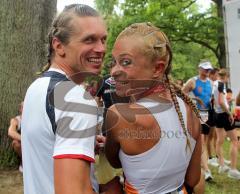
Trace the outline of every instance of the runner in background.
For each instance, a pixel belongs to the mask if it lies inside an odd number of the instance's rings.
[[[240,91],[236,97],[236,101],[234,111],[234,121],[235,119],[234,127],[238,128],[237,129],[238,143],[238,149],[240,149]]]
[[[207,142],[207,146],[208,160],[208,164],[210,164],[212,166],[217,167],[219,166],[218,161],[216,154],[216,138],[217,140],[216,131],[216,127],[215,129],[216,121],[216,114],[214,108],[214,97],[212,94],[211,103],[211,109],[209,112],[209,117],[210,117],[212,121],[212,125],[210,131],[208,135]],[[215,83],[218,78],[218,74],[219,70],[218,68],[213,68],[211,71],[210,69],[209,78],[211,81],[213,88],[213,90],[216,84],[217,83]]]
[[[229,76],[229,75],[226,69],[221,69],[219,72],[219,79],[217,82],[217,87],[214,88],[214,94],[215,110],[217,114],[216,117],[216,123],[217,143],[216,150],[219,161],[219,167],[218,172],[221,173],[228,172],[228,176],[231,178],[240,180],[240,173],[237,169],[237,161],[238,149],[237,132],[233,125],[234,124],[234,120],[233,115],[230,110],[229,107],[226,96],[226,83],[228,82]],[[230,152],[231,160],[231,164],[230,168],[224,163],[223,150],[222,148],[226,135],[230,138],[231,143]]]
[[[12,146],[14,150],[17,154],[20,160],[19,171],[22,172],[23,172],[22,163],[22,154],[21,137],[21,120],[23,107],[23,103],[22,101],[19,105],[19,115],[15,117],[10,120],[10,125],[8,129],[8,135],[12,140]]]
[[[188,80],[184,87],[183,86],[183,91],[188,95],[191,91],[194,95],[194,98],[197,102],[198,111],[199,110],[204,122],[201,123],[202,129],[202,141],[203,151],[201,161],[202,161],[202,165],[204,172],[205,180],[208,181],[212,179],[213,179],[212,173],[211,172],[208,166],[207,144],[208,135],[210,132],[211,126],[214,126],[214,124],[210,113],[212,109],[211,105],[212,91],[212,83],[210,79],[209,78],[209,74],[210,72],[213,68],[210,62],[208,61],[204,61],[199,63],[199,74],[196,76]]]

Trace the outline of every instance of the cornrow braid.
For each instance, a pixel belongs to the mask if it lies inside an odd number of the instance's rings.
[[[176,95],[182,99],[185,103],[189,105],[194,112],[197,117],[201,120],[201,115],[200,117],[199,111],[196,105],[189,96],[184,93],[179,86],[172,81],[170,79],[170,83],[174,88]]]
[[[189,96],[184,93],[179,86],[177,86],[174,82],[170,81],[170,84],[174,87],[176,95],[182,99],[183,101],[189,105],[195,114],[202,122],[203,123],[208,126],[211,127],[204,121],[203,120],[196,105]]]
[[[182,113],[180,109],[180,107],[178,101],[176,97],[177,96],[175,90],[175,89],[172,83],[171,83],[168,75],[166,75],[166,80],[168,84],[172,100],[173,100],[174,106],[176,111],[178,115],[179,120],[182,128],[183,128],[184,135],[186,136],[186,150],[188,146],[190,150],[191,152],[192,150],[191,145],[188,134],[187,135],[187,130],[185,125]]]

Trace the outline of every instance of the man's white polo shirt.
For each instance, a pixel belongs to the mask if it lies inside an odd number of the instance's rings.
[[[97,124],[97,104],[93,98],[86,98],[86,91],[82,85],[76,85],[73,87],[62,96],[57,96],[54,88],[54,104],[56,103],[54,109],[55,121],[57,125],[56,133],[53,132],[52,125],[46,110],[46,100],[51,77],[41,77],[34,81],[28,89],[25,98],[22,119],[22,143],[23,165],[24,187],[24,194],[54,194],[53,158],[78,158],[93,162],[94,162],[94,152],[95,138],[94,134],[86,135],[81,137],[82,133],[80,132],[86,129],[93,129]],[[97,185],[93,177],[94,190],[98,191]],[[81,107],[81,104],[86,105],[81,109],[76,110],[72,107]],[[54,71],[63,74],[63,72],[52,68],[48,71]],[[61,97],[64,101],[63,106],[57,107],[59,103],[61,103]],[[83,110],[89,106],[92,112]],[[58,86],[64,82],[60,82],[56,84]],[[60,102],[57,102],[59,98]]]

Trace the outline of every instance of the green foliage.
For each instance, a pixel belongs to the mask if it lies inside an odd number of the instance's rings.
[[[117,3],[118,5],[118,0],[95,0],[95,3],[97,8],[104,17],[105,18],[109,17],[108,16],[113,14],[114,10],[114,7]]]
[[[183,79],[185,80],[197,73],[197,65],[201,59],[209,59],[215,66],[219,66],[220,56],[218,43],[219,37],[223,37],[223,33],[219,33],[219,29],[223,28],[222,19],[217,16],[217,9],[215,4],[212,4],[210,8],[203,13],[200,12],[195,0],[128,0],[122,1],[121,5],[118,0],[95,0],[98,9],[100,9],[106,17],[108,25],[109,33],[107,45],[107,52],[105,60],[105,64],[110,64],[111,58],[111,51],[115,40],[118,34],[127,26],[132,23],[149,21],[164,31],[169,38],[172,44],[174,57],[173,60],[173,70],[172,74],[175,79]],[[109,69],[106,65],[103,70],[102,74],[108,74]],[[110,7],[110,11],[106,9],[103,5]]]
[[[174,44],[172,44],[173,54],[173,62],[172,77],[176,79],[181,79],[185,81],[197,74],[198,74],[198,65],[201,60],[206,59],[210,60],[215,67],[216,65],[217,61],[215,57],[211,52],[211,51],[204,49],[199,45],[195,43],[190,43],[178,42]]]
[[[218,173],[218,168],[210,166],[209,166],[211,171],[214,178],[213,181],[209,182],[206,183],[205,192],[207,194],[239,194],[240,188],[239,180],[229,178],[227,175],[227,173],[221,174]],[[230,143],[229,141],[225,141],[223,147],[223,153],[225,158],[229,160],[230,160],[230,151],[229,153],[230,147]],[[238,153],[238,157],[237,161],[238,161],[237,165],[237,169],[239,169],[240,167],[240,162],[239,164],[240,159],[240,155]]]

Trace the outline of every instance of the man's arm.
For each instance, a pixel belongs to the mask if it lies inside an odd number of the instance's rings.
[[[184,93],[189,94],[195,87],[195,81],[192,77],[192,79],[189,79],[185,85],[184,85],[182,90],[183,90]]]
[[[54,177],[55,193],[58,194],[95,194],[92,187],[90,179],[90,162],[80,159],[54,159]]]
[[[195,81],[192,77],[191,80],[190,78],[184,86],[183,89],[182,89],[184,93],[188,95],[191,91],[193,91],[196,85]],[[192,99],[196,101],[202,106],[204,106],[204,105],[203,101],[199,98],[195,96],[190,98],[192,98]]]
[[[224,84],[221,82],[219,82],[218,87],[218,91],[219,93],[218,98],[218,102],[220,106],[224,111],[225,112],[229,115],[229,119],[232,125],[234,123],[234,119],[232,114],[225,103],[224,98],[224,93],[223,88],[224,90]]]
[[[218,91],[219,93],[218,98],[218,102],[220,106],[224,111],[225,112],[229,114],[229,115],[231,114],[225,103],[224,98],[224,94],[225,96],[224,91],[224,84],[221,82],[219,82],[218,85]]]
[[[10,122],[10,125],[8,129],[8,136],[14,140],[22,141],[21,140],[21,135],[17,132],[18,122],[16,118],[12,118]]]

